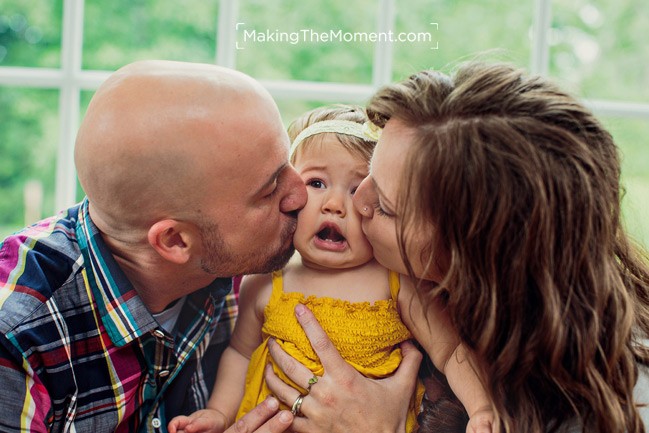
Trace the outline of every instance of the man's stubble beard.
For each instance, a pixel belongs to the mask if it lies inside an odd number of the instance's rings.
[[[269,273],[284,268],[294,253],[292,238],[297,225],[297,218],[293,217],[285,227],[281,234],[280,248],[274,251],[268,249],[260,251],[251,251],[244,254],[235,254],[229,246],[225,244],[219,232],[217,224],[205,223],[201,225],[200,230],[203,246],[206,252],[205,256],[201,260],[201,267],[204,272],[216,275],[220,277],[228,277],[241,275]]]

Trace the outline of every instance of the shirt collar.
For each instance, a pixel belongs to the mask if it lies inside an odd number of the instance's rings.
[[[88,212],[89,203],[87,197],[80,206],[76,229],[77,238],[84,262],[84,277],[86,285],[90,287],[106,331],[115,345],[119,347],[127,344],[147,333],[157,329],[159,325],[147,309],[133,286],[115,260],[90,216]],[[217,279],[198,293],[192,294],[192,298],[203,297],[203,305],[208,297],[213,304],[227,294],[231,286],[231,278]]]

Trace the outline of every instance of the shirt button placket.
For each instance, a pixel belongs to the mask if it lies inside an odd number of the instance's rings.
[[[155,430],[160,429],[162,425],[161,421],[158,417],[154,417],[151,421],[151,427]],[[161,329],[156,329],[151,333],[159,340],[165,340],[165,334]],[[163,378],[169,375],[169,370],[163,370],[158,373],[158,378]]]

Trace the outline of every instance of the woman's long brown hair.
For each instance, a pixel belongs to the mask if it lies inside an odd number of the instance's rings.
[[[543,78],[528,76],[509,65],[474,62],[462,65],[452,77],[427,70],[380,90],[367,105],[369,118],[381,127],[393,117],[416,131],[401,187],[399,203],[401,252],[408,266],[416,259],[430,265],[440,251],[449,259],[446,276],[434,293],[421,294],[425,298],[447,292],[448,310],[464,344],[473,351],[495,409],[506,432],[554,432],[574,421],[589,431],[602,433],[645,432],[633,395],[639,365],[649,361],[646,339],[649,334],[649,273],[646,254],[630,242],[621,222],[620,156],[611,136],[581,103]],[[437,227],[420,257],[404,257],[410,235],[421,236],[424,220]]]

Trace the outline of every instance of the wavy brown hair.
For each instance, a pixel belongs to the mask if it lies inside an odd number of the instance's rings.
[[[401,193],[398,205],[400,251],[410,271],[413,259],[429,265],[435,259],[429,252],[442,249],[450,259],[445,277],[436,290],[422,295],[424,300],[446,293],[449,312],[463,343],[473,351],[493,405],[506,432],[555,432],[575,421],[588,430],[602,433],[645,432],[632,392],[638,377],[638,364],[648,364],[649,354],[645,340],[649,334],[649,273],[646,254],[630,241],[621,223],[620,156],[611,136],[581,103],[542,77],[528,76],[509,65],[472,62],[460,66],[452,76],[426,70],[378,91],[367,104],[368,118],[381,127],[394,117],[416,132],[400,186]],[[419,258],[404,256],[411,232],[421,236],[421,221],[432,221],[437,229]]]

